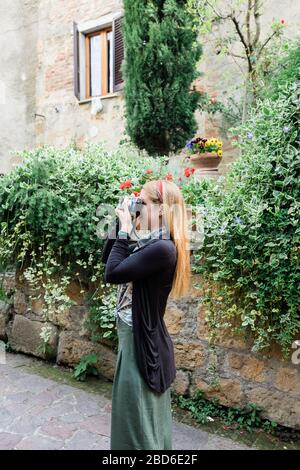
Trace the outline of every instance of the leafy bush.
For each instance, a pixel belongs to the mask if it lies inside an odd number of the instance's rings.
[[[13,265],[24,269],[24,275],[32,286],[43,290],[46,304],[43,312],[46,320],[51,309],[61,310],[73,304],[64,291],[72,278],[84,283],[90,283],[97,297],[103,281],[103,265],[100,260],[100,253],[103,246],[103,239],[98,233],[100,218],[97,209],[100,204],[111,204],[114,219],[114,208],[123,192],[119,184],[130,177],[132,186],[124,191],[129,194],[138,186],[150,179],[161,176],[164,172],[164,159],[154,159],[126,145],[111,153],[105,152],[101,145],[88,144],[82,151],[71,146],[64,149],[46,147],[20,153],[23,163],[0,179],[0,219],[1,223],[0,242],[0,263],[3,267]],[[101,310],[95,317],[96,322],[104,328],[105,337],[109,336],[106,328],[114,318],[106,305],[103,314],[105,318],[101,318]],[[149,168],[153,169],[151,175],[145,171]]]
[[[219,199],[220,193],[220,187],[215,181],[208,179],[202,179],[198,180],[192,177],[189,180],[184,182],[181,189],[186,205],[190,205],[194,208],[197,208],[197,206],[205,206],[210,200],[210,204],[216,203]]]
[[[300,115],[300,85],[299,48],[297,61],[294,48],[285,59],[285,66],[280,68],[281,72],[274,76],[274,82],[246,124],[233,131],[238,138],[237,144],[241,150],[241,157],[233,166],[218,204],[206,203],[205,231],[206,235],[203,250],[195,255],[195,272],[203,273],[205,279],[209,281],[206,299],[208,306],[208,321],[214,332],[222,327],[247,334],[251,333],[254,340],[253,350],[257,351],[266,348],[274,341],[280,345],[284,353],[288,354],[293,341],[300,329],[300,276],[299,257],[300,235],[300,152],[299,147],[300,133],[299,129]]]
[[[260,86],[259,88],[261,97],[268,97],[275,99],[280,96],[282,87],[291,86],[297,79],[297,73],[299,76],[300,64],[300,38],[296,38],[295,40],[288,40],[282,43],[280,47],[270,51],[271,56],[266,58],[268,65],[268,69],[265,74],[261,72]],[[274,60],[274,54],[281,59],[278,60]]]

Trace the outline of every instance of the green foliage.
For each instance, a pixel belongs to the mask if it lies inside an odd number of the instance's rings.
[[[47,326],[43,326],[41,332],[40,336],[42,341],[41,342],[38,347],[38,349],[46,358],[50,358],[54,356],[55,354],[55,348],[50,344],[50,340],[52,329],[50,325],[45,325]]]
[[[141,0],[137,2],[124,0],[124,27],[125,57],[123,71],[125,82],[125,92],[127,131],[133,142],[141,149],[145,149],[151,154],[166,154],[184,147],[187,140],[195,134],[197,127],[194,115],[200,96],[199,92],[190,90],[192,81],[198,76],[196,66],[202,52],[202,47],[196,43],[196,34],[192,28],[192,18],[186,7],[186,1],[164,0]]]
[[[96,355],[94,354],[87,354],[82,357],[79,363],[74,369],[73,375],[76,380],[81,381],[85,381],[88,374],[89,375],[93,375],[98,376],[98,372],[96,366],[98,359]]]
[[[220,404],[218,399],[215,397],[208,399],[204,398],[204,392],[198,388],[191,397],[187,398],[172,391],[173,402],[177,404],[181,408],[189,411],[195,420],[203,424],[213,420],[213,418],[220,418],[226,426],[231,426],[237,429],[245,429],[250,432],[257,428],[262,428],[266,431],[272,433],[276,428],[278,424],[273,421],[268,420],[261,417],[262,408],[255,404],[250,403],[243,407],[226,407]]]
[[[109,221],[115,220],[115,208],[124,191],[128,194],[137,189],[149,179],[160,177],[167,173],[164,159],[153,159],[127,145],[122,145],[115,152],[107,153],[101,145],[88,144],[82,151],[71,146],[61,149],[46,147],[20,153],[23,163],[0,179],[0,263],[2,272],[7,267],[18,267],[23,269],[25,277],[34,291],[33,299],[43,295],[45,302],[42,312],[46,321],[51,313],[58,315],[74,303],[66,293],[66,289],[71,280],[76,280],[84,287],[88,281],[96,299],[99,293],[97,289],[103,282],[103,265],[100,258]],[[111,310],[104,297],[98,298],[97,315],[93,309],[91,316],[98,323],[97,332],[102,331],[104,336],[110,338],[109,330],[112,323]],[[125,190],[120,190],[120,182],[131,179],[131,187]],[[46,353],[48,332],[42,333],[42,348]],[[153,171],[150,175],[145,172],[150,167]],[[101,213],[102,204],[108,204]]]
[[[203,179],[199,180],[192,178],[183,182],[181,190],[185,201],[185,204],[194,206],[194,207],[207,205],[208,197],[212,205],[214,200],[217,203],[220,190],[218,186],[215,181],[208,179]]]
[[[100,145],[90,145],[82,152],[71,147],[64,149],[44,148],[21,153],[24,163],[0,179],[0,211],[1,229],[0,260],[25,262],[27,254],[29,261],[47,250],[57,254],[59,260],[66,261],[82,257],[87,260],[90,254],[95,254],[102,245],[102,241],[95,235],[96,209],[100,203],[116,204],[121,194],[119,186],[120,182],[130,177],[134,186],[135,180],[141,181],[145,168],[154,167],[153,159],[144,157],[128,147],[121,147],[113,154],[104,151]]]
[[[299,37],[294,40],[287,40],[282,43],[279,48],[277,44],[275,49],[275,47],[271,49],[270,54],[264,57],[264,61],[259,70],[260,86],[259,86],[261,97],[268,97],[274,100],[280,97],[282,89],[293,85],[300,75],[300,39]],[[274,60],[274,55],[276,55],[277,60]]]
[[[90,315],[86,322],[85,326],[91,331],[91,340],[96,342],[102,339],[106,339],[111,341],[116,348],[117,342],[117,333],[115,327],[115,318],[114,313],[116,306],[117,296],[116,292],[117,290],[117,286],[108,284],[100,284],[96,290],[88,300],[89,310]]]
[[[242,155],[234,165],[219,196],[219,203],[206,203],[205,231],[206,235],[203,250],[195,255],[195,272],[203,273],[204,278],[209,281],[206,300],[208,305],[208,322],[216,333],[223,327],[239,333],[251,334],[254,340],[253,351],[265,349],[274,341],[280,345],[285,355],[289,354],[292,343],[300,329],[300,273],[299,258],[300,236],[300,152],[299,148],[300,134],[299,128],[300,116],[300,80],[299,57],[294,50],[285,59],[285,67],[279,67],[273,83],[255,111],[254,110],[246,124],[234,130]]]
[[[11,302],[10,295],[8,295],[3,285],[3,277],[0,281],[0,301],[4,302],[8,304]]]

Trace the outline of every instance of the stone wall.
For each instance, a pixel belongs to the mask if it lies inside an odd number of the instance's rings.
[[[207,397],[217,396],[222,404],[227,406],[244,405],[251,402],[260,405],[264,408],[264,415],[284,425],[300,428],[300,367],[289,361],[284,361],[275,347],[267,357],[251,353],[249,341],[244,339],[221,334],[216,347],[217,368],[220,384],[219,390],[213,389],[210,384],[208,367],[212,360],[207,337],[208,333],[205,321],[205,311],[201,299],[201,292],[198,286],[199,278],[193,274],[190,294],[178,300],[169,298],[165,318],[167,328],[173,339],[177,370],[177,376],[172,387],[180,394],[191,394],[197,389],[203,390]],[[90,335],[83,325],[88,313],[84,293],[80,292],[81,288],[73,281],[69,286],[66,292],[75,303],[72,307],[61,313],[54,312],[49,317],[49,322],[45,322],[42,312],[43,299],[30,301],[30,295],[34,294],[20,273],[11,273],[4,278],[4,287],[7,292],[14,292],[12,304],[0,303],[0,339],[8,342],[13,350],[52,360],[58,363],[73,366],[79,363],[81,357],[88,353],[95,353],[98,357],[98,370],[105,377],[113,381],[116,355],[109,341],[95,343],[90,340]],[[50,342],[52,349],[51,355],[45,355],[40,347],[41,343],[40,332],[47,323],[51,327]]]

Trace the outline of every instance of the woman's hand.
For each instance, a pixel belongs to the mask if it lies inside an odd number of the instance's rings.
[[[115,209],[115,214],[119,217],[120,223],[120,230],[130,233],[132,229],[132,220],[131,215],[128,208],[129,198],[130,197],[126,196],[125,197],[122,203],[121,207]]]

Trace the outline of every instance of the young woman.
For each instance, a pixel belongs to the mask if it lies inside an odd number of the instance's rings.
[[[190,276],[190,257],[186,209],[182,195],[177,185],[169,181],[156,180],[147,182],[143,187],[140,194],[142,201],[141,211],[136,220],[136,227],[138,232],[148,231],[146,235],[135,240],[131,238],[132,228],[132,217],[128,208],[128,198],[123,201],[123,205],[115,210],[119,219],[118,232],[116,240],[107,239],[101,260],[106,263],[105,274],[105,281],[114,284],[119,284],[116,316],[119,345],[113,388],[111,424],[111,450],[137,449],[142,450],[172,450],[171,385],[176,375],[173,344],[163,319],[169,295],[175,298],[184,295],[189,288]]]

